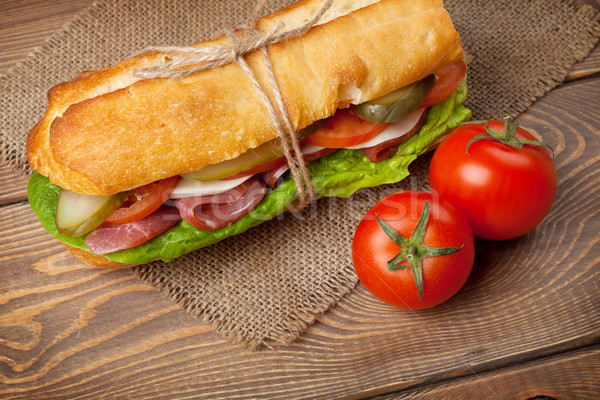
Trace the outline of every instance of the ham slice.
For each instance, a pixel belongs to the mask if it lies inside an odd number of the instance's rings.
[[[285,164],[267,171],[261,173],[261,177],[263,180],[269,187],[274,188],[278,185],[279,179],[283,174],[289,170],[289,166],[286,162]]]
[[[212,231],[224,227],[236,221],[254,209],[262,199],[266,193],[266,185],[257,177],[253,177],[234,188],[222,193],[214,195],[182,198],[175,200],[175,204],[184,220],[200,230],[207,231]]]
[[[371,162],[376,163],[383,161],[393,156],[398,148],[400,143],[407,139],[406,137],[399,137],[401,138],[394,139],[387,141],[375,146],[367,148],[362,149],[363,153]]]
[[[278,185],[279,179],[283,174],[289,170],[289,166],[286,162],[285,164],[267,171],[261,173],[261,177],[269,187],[274,188]],[[324,156],[333,153],[339,149],[327,148],[321,148],[323,149],[307,154],[302,155],[306,163],[314,161]]]
[[[105,254],[137,246],[168,230],[179,222],[181,218],[177,209],[173,207],[162,206],[148,216],[136,222],[120,224],[116,225],[112,224],[103,224],[91,232],[85,239],[85,243],[89,250],[96,254]]]

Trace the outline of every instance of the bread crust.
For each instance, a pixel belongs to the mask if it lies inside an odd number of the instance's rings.
[[[49,106],[44,117],[29,134],[27,145],[29,164],[56,185],[81,193],[109,195],[177,174],[188,172],[235,157],[277,136],[274,125],[253,86],[239,66],[231,64],[177,79],[158,78],[135,80],[133,70],[163,62],[166,55],[154,53],[126,60],[114,66],[82,74],[74,80],[58,85],[48,92]],[[416,81],[444,66],[463,58],[460,38],[440,0],[382,0],[310,29],[305,35],[269,46],[268,50],[276,79],[293,126],[299,129],[333,114],[337,108],[369,100]],[[299,25],[323,1],[306,0],[257,21],[258,30],[265,30],[282,20]],[[264,61],[258,51],[245,57],[268,96],[273,98],[273,90],[268,82]],[[343,12],[351,1],[337,0],[332,7],[332,15]],[[219,38],[196,45],[200,47],[225,41]]]
[[[67,244],[63,243],[66,249],[76,258],[86,264],[98,267],[109,269],[121,269],[131,267],[136,264],[128,264],[112,261],[101,255],[98,255],[82,249],[71,246]]]

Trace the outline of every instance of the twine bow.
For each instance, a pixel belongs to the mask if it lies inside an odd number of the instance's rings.
[[[156,78],[160,77],[175,78],[181,78],[208,69],[216,68],[231,63],[235,63],[239,65],[251,81],[273,121],[282,144],[283,152],[288,164],[299,194],[299,201],[296,205],[297,209],[302,209],[315,198],[308,171],[301,152],[296,133],[291,123],[278,85],[275,79],[272,65],[267,52],[267,46],[284,40],[302,35],[318,22],[325,13],[331,6],[333,0],[328,0],[308,22],[297,28],[283,32],[284,24],[279,23],[267,32],[258,32],[253,27],[253,23],[248,24],[241,34],[237,34],[230,30],[225,32],[231,43],[224,45],[209,46],[201,48],[170,46],[160,46],[147,48],[142,54],[157,51],[172,57],[172,59],[160,65],[136,70],[134,74],[142,78]],[[274,93],[274,105],[270,100],[258,81],[253,71],[244,59],[244,55],[259,49],[263,56],[266,66],[269,81]],[[262,0],[254,13],[253,22],[264,2]]]

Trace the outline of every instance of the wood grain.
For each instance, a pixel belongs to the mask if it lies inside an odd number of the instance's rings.
[[[238,399],[261,398],[363,398],[436,383],[442,385],[455,379],[473,377],[490,370],[590,346],[600,342],[600,317],[597,293],[600,274],[600,211],[598,204],[600,185],[600,98],[600,79],[556,89],[519,119],[521,123],[554,146],[560,183],[556,203],[540,228],[522,238],[501,243],[478,241],[476,266],[466,286],[453,299],[435,309],[418,312],[401,311],[379,303],[360,286],[333,309],[320,317],[294,344],[254,352],[230,344],[147,286],[140,284],[130,271],[105,271],[78,265],[40,226],[25,201],[0,207],[0,260],[4,261],[0,294],[0,397],[12,399],[158,398]]]
[[[25,200],[27,197],[26,190],[27,182],[27,178],[13,171],[6,165],[0,163],[0,175],[2,178],[0,184],[0,206],[9,203]]]
[[[549,216],[538,229],[522,238],[502,243],[478,241],[476,266],[466,286],[452,300],[434,309],[416,313],[395,309],[379,303],[360,285],[335,308],[319,317],[294,344],[254,352],[232,345],[148,286],[142,285],[130,270],[108,271],[84,266],[71,257],[57,241],[44,231],[25,200],[25,180],[0,167],[0,277],[0,399],[113,399],[134,398],[257,399],[362,398],[390,393],[387,398],[465,398],[465,393],[485,400],[490,388],[502,399],[524,400],[541,393],[561,399],[598,398],[600,323],[600,245],[600,95],[600,78],[578,80],[553,91],[518,119],[520,123],[554,146],[559,178],[558,196]],[[58,0],[53,2],[6,0],[0,3],[0,73],[6,71],[92,0]],[[574,72],[598,69],[599,47]]]
[[[466,378],[422,388],[415,390],[408,390],[401,393],[381,397],[376,400],[426,399],[447,400],[464,399],[493,400],[523,400],[535,398],[547,398],[577,400],[587,400],[600,398],[600,380],[597,379],[600,374],[600,348],[595,347],[585,351],[577,351],[491,372],[486,372]]]

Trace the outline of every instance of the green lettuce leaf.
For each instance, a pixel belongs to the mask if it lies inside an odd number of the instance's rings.
[[[470,117],[471,111],[461,105],[467,95],[466,79],[449,98],[431,108],[426,120],[419,132],[400,145],[395,155],[387,160],[374,164],[364,156],[361,150],[351,150],[343,149],[308,164],[308,168],[317,197],[329,196],[348,197],[360,188],[373,187],[397,182],[408,176],[408,166],[438,137]],[[105,255],[110,260],[131,264],[142,264],[157,259],[168,261],[199,248],[212,244],[233,235],[241,233],[281,213],[297,199],[296,187],[291,176],[287,176],[277,188],[269,189],[263,200],[252,212],[230,225],[211,232],[201,231],[184,221],[162,234],[139,246]],[[72,246],[88,250],[84,242],[86,236],[70,237],[58,233],[55,223],[56,204],[61,188],[50,183],[47,178],[35,172],[29,180],[28,195],[31,207],[38,216],[45,229],[61,241]]]

